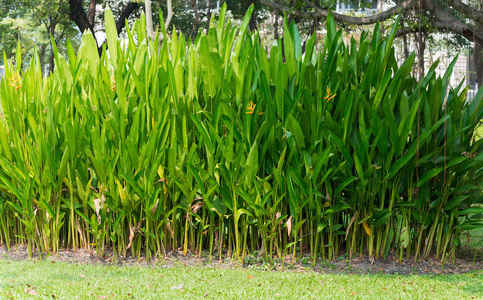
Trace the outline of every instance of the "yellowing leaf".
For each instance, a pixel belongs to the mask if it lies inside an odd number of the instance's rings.
[[[371,229],[368,224],[364,221],[362,223],[365,231],[370,237],[371,235]]]

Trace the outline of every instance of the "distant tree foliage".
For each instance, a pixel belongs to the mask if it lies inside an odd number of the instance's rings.
[[[67,39],[70,39],[75,47],[79,43],[80,37],[77,30],[73,28],[73,23],[66,12],[68,11],[68,6],[65,0],[16,1],[9,0],[0,1],[0,52],[5,52],[7,58],[13,58],[17,47],[17,42],[20,42],[22,54],[26,63],[34,52],[38,52],[42,69],[46,72],[48,70],[53,72],[53,53],[50,46],[51,41],[50,36],[52,36],[54,40],[59,46],[61,53],[65,53],[65,43]]]

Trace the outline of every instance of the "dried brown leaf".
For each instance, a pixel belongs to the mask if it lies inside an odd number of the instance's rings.
[[[290,216],[286,223],[286,224],[288,231],[288,236],[292,235],[291,234],[292,226],[292,216]]]
[[[174,233],[169,222],[167,224],[166,222],[166,227],[170,233],[171,234],[171,238],[175,237],[174,236]]]
[[[93,199],[94,204],[96,213],[98,216],[101,208],[101,199],[99,198],[95,198],[97,199]]]
[[[332,200],[329,193],[327,186],[326,187],[326,197],[329,201],[333,201]]]
[[[354,215],[351,219],[348,227],[346,231],[345,239],[343,240],[346,240],[348,236],[349,232],[350,229],[354,221],[355,221],[356,215]]]
[[[31,295],[37,295],[37,291],[33,289],[29,289],[25,292]]]
[[[152,214],[154,215],[157,209],[159,202],[159,197],[156,202],[151,211],[151,215]]]
[[[131,247],[133,239],[134,239],[134,233],[135,235],[134,227],[130,226],[130,230],[129,241],[128,245],[126,249],[129,249]]]
[[[204,203],[200,201],[197,201],[199,202],[195,202],[197,203],[193,205],[192,208],[193,213],[196,213],[202,206],[203,208]]]
[[[94,204],[97,217],[98,221],[98,225],[102,224],[101,223],[101,221],[100,212],[99,214],[101,207],[101,199],[97,198],[93,200]]]

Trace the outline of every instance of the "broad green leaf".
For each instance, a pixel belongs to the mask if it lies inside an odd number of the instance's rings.
[[[254,180],[257,173],[259,167],[258,162],[258,145],[256,141],[255,141],[251,147],[247,157],[246,166],[247,171],[245,177],[245,184],[248,185]]]
[[[115,69],[117,65],[117,58],[118,42],[117,40],[118,34],[113,14],[109,6],[108,5],[104,15],[105,21],[106,38],[109,52],[109,57],[110,55],[112,65],[113,65]]]

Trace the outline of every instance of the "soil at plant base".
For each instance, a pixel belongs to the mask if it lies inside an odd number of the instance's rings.
[[[249,255],[242,259],[233,259],[224,254],[220,260],[218,256],[214,256],[210,259],[207,253],[202,253],[201,257],[188,252],[185,256],[181,250],[174,253],[169,251],[160,259],[156,258],[147,262],[144,253],[139,257],[132,257],[128,253],[127,257],[114,256],[111,250],[106,250],[104,257],[99,257],[94,250],[90,251],[81,248],[76,251],[65,249],[53,254],[40,256],[36,251],[31,259],[36,260],[44,259],[54,262],[63,262],[77,264],[110,265],[121,266],[144,266],[165,268],[182,267],[207,267],[230,268],[243,268],[279,271],[306,271],[313,271],[322,273],[345,274],[396,274],[400,275],[447,274],[460,274],[472,271],[483,271],[483,250],[465,249],[458,251],[453,263],[449,259],[443,264],[441,259],[437,260],[433,257],[416,261],[411,258],[400,261],[390,254],[386,259],[372,259],[366,256],[361,256],[354,259],[348,260],[341,256],[338,260],[331,262],[318,261],[313,268],[310,256],[298,256],[292,265],[292,256],[287,255],[283,264],[281,259],[274,259],[272,263],[267,262],[264,255]],[[0,248],[0,259],[12,260],[16,261],[29,259],[27,246],[18,246],[9,251],[3,244]]]

